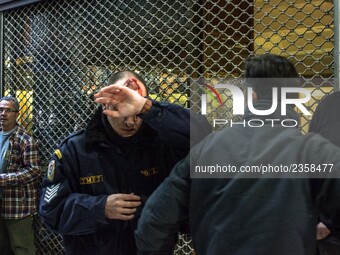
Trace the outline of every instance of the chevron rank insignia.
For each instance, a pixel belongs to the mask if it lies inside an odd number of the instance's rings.
[[[55,160],[51,160],[48,166],[47,175],[47,177],[49,181],[53,181],[55,172]]]
[[[52,185],[46,188],[45,196],[44,197],[44,202],[45,200],[48,204],[57,194],[58,190],[60,186],[60,183],[59,183],[55,185]]]

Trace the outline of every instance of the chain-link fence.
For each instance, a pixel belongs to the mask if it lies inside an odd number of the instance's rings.
[[[150,89],[150,97],[159,100],[165,100],[181,104],[195,111],[200,111],[200,99],[197,88],[191,81],[202,77],[210,85],[224,79],[236,79],[242,77],[244,60],[250,55],[268,52],[288,57],[294,64],[305,81],[303,86],[311,90],[313,99],[308,103],[307,108],[313,111],[318,101],[325,95],[333,91],[333,85],[319,78],[334,78],[334,7],[331,1],[313,0],[309,1],[297,0],[195,0],[171,1],[145,0],[81,0],[46,1],[3,12],[3,46],[4,94],[15,95],[20,101],[20,123],[29,129],[39,141],[45,165],[58,142],[70,133],[84,126],[95,107],[91,99],[93,92],[105,85],[109,75],[117,70],[131,69],[138,72],[145,77]],[[37,219],[35,224],[38,250],[39,254],[63,254],[61,238],[46,230]],[[214,106],[212,100],[208,101],[208,116],[229,116],[232,105],[232,97],[226,92],[222,94],[223,103],[228,106],[222,110]],[[193,254],[193,249],[189,238],[181,236],[176,254]],[[306,132],[309,118],[301,115],[302,130]]]

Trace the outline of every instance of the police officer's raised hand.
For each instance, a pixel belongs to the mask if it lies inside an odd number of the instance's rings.
[[[131,220],[134,216],[135,213],[137,209],[141,204],[141,199],[139,196],[132,194],[123,194],[117,193],[119,194],[113,194],[109,196],[108,196],[105,207],[105,214],[106,218],[111,219],[127,220]]]
[[[105,114],[112,117],[127,117],[139,114],[141,112],[144,105],[147,99],[143,96],[146,96],[146,91],[142,90],[138,91],[122,85],[114,84],[101,89],[95,96],[95,102],[105,105],[103,112]]]

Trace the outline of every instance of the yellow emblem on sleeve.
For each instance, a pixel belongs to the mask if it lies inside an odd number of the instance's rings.
[[[47,177],[49,181],[53,181],[55,172],[55,160],[51,160],[53,161],[49,161],[51,162],[49,163],[47,173]]]
[[[60,150],[58,149],[56,149],[55,152],[54,152],[58,159],[61,160],[62,158],[62,154]]]
[[[80,177],[80,184],[83,185],[92,184],[96,183],[103,182],[103,175],[95,175],[97,176],[92,176]]]
[[[146,177],[147,177],[158,174],[159,172],[157,168],[156,167],[152,167],[154,168],[151,168],[140,171],[140,173]]]

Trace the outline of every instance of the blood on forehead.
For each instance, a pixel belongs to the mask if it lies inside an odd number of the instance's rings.
[[[139,85],[137,81],[137,79],[133,78],[129,78],[131,79],[126,80],[124,84],[122,85],[125,86],[136,91],[142,96],[143,96],[143,91],[141,87]]]

